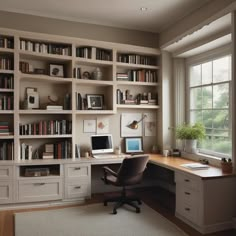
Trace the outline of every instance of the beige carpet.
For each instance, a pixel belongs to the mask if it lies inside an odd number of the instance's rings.
[[[179,228],[146,205],[142,203],[140,215],[126,207],[118,209],[117,215],[110,214],[112,211],[112,204],[105,207],[101,204],[93,204],[84,206],[64,208],[64,209],[18,213],[15,214],[15,236],[186,236],[186,234],[182,231]]]

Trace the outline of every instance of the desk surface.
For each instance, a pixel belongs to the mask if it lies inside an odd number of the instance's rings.
[[[232,174],[224,173],[222,172],[221,168],[212,166],[206,169],[201,169],[193,170],[180,166],[183,164],[192,163],[196,162],[195,161],[178,157],[163,157],[162,155],[154,154],[148,154],[149,156],[149,163],[156,165],[175,171],[183,172],[191,174],[199,177],[203,179],[216,178],[229,177],[236,176],[235,174],[231,173]],[[100,159],[90,158],[89,158],[91,162],[92,165],[98,165],[122,163],[123,158]]]
[[[197,176],[203,179],[214,178],[231,177],[236,175],[232,173],[223,173],[221,169],[221,168],[216,167],[212,166],[206,169],[201,169],[193,170],[180,166],[183,164],[194,163],[194,161],[187,159],[176,157],[164,157],[160,155],[153,154],[149,154],[149,163],[152,163],[159,166],[175,171],[177,171],[189,173]]]

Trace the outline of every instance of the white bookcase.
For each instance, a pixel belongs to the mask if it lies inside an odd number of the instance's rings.
[[[67,166],[73,169],[73,163],[76,159],[75,147],[81,134],[79,133],[81,121],[84,117],[107,116],[118,116],[122,111],[141,112],[151,112],[158,113],[158,95],[160,89],[158,83],[160,53],[159,49],[98,41],[27,32],[1,28],[0,33],[0,143],[1,152],[5,155],[0,157],[0,168],[4,169],[9,168],[13,171],[9,180],[0,178],[2,190],[9,194],[3,202],[28,202],[26,198],[18,192],[28,184],[37,185],[33,178],[26,180],[18,174],[26,163],[27,156],[21,156],[32,152],[34,158],[37,149],[39,160],[27,160],[27,165],[31,165],[35,168],[47,164],[49,160],[42,159],[45,144],[59,144],[54,150],[60,151],[61,155],[57,154],[58,158],[50,160],[50,166],[54,163]],[[39,95],[39,109],[26,109],[25,100],[27,88],[36,88]],[[87,109],[86,98],[87,94],[104,96],[102,109]],[[47,110],[48,97],[57,98],[56,105],[61,105],[63,109]],[[50,75],[50,66],[63,68],[63,74],[58,74]],[[60,186],[64,175],[62,170],[59,176],[55,177],[56,185]],[[70,128],[66,127],[66,132],[61,132],[62,127],[61,123],[70,121]],[[97,69],[103,76],[98,79],[94,78],[93,73]],[[82,196],[90,194],[89,187],[85,186],[86,192],[77,193]],[[124,102],[124,100],[134,100],[140,93],[139,102]],[[123,99],[116,100],[118,91],[120,91]],[[31,151],[26,150],[22,152],[21,147],[28,146]],[[152,103],[140,101],[148,98],[152,99]],[[55,198],[61,198],[61,192],[57,192]],[[19,194],[12,196],[12,189]],[[71,197],[69,190],[67,189],[67,197]],[[125,78],[120,79],[118,74],[122,74]],[[62,149],[67,153],[66,158],[63,154]],[[20,179],[20,184],[15,180]],[[84,168],[90,168],[89,164]],[[130,97],[127,97],[127,90]],[[66,183],[71,179],[67,178]],[[80,164],[76,162],[80,169]],[[30,195],[30,186],[28,190]]]

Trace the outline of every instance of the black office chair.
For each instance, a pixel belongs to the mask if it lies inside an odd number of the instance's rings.
[[[128,197],[126,191],[126,186],[128,186],[135,185],[140,183],[142,179],[143,173],[146,167],[146,165],[148,161],[149,156],[147,155],[138,155],[130,157],[124,159],[118,171],[116,172],[115,172],[108,167],[107,166],[103,167],[104,173],[104,177],[101,179],[107,184],[111,184],[115,186],[120,186],[122,187],[122,191],[120,196],[116,197],[109,197],[104,199],[104,206],[106,206],[108,202],[116,202],[116,203],[113,209],[113,214],[117,214],[117,209],[122,206],[122,205],[127,204],[135,208],[136,209],[136,213],[140,213],[140,206],[139,208],[137,204],[133,203],[136,202],[140,205],[141,204],[141,200],[139,198],[135,197]]]

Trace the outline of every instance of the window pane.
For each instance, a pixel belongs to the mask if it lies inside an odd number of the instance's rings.
[[[217,137],[213,137],[212,142],[212,151],[222,153],[231,155],[232,154],[232,150],[231,139],[230,139],[227,137],[223,137],[215,136]]]
[[[230,79],[230,75],[231,71],[229,71],[230,65],[230,63],[229,56],[227,56],[213,61],[213,82],[229,81],[228,80]]]
[[[191,67],[190,72],[190,87],[194,86],[201,85],[201,65],[199,65]]]
[[[229,129],[229,114],[228,110],[216,110],[214,111],[213,112],[213,128],[220,129]]]
[[[202,124],[202,111],[191,111],[190,113],[190,117],[191,123],[201,122]]]
[[[212,107],[212,86],[205,86],[207,87],[202,87],[202,108],[205,109],[211,109]]]
[[[216,108],[228,108],[229,106],[229,85],[227,82],[226,84],[222,84],[216,85],[213,86],[213,107]]]
[[[202,64],[202,84],[208,84],[212,83],[212,62],[209,62]]]
[[[201,109],[202,107],[202,89],[200,88],[194,88],[190,90],[190,109]]]
[[[212,128],[212,110],[203,110],[202,112],[203,120],[203,124],[205,127],[206,128]]]

